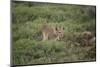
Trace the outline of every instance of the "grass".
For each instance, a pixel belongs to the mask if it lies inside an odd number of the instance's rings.
[[[17,65],[34,64],[38,64],[55,63],[66,62],[83,61],[95,61],[96,59],[96,48],[95,43],[90,46],[76,46],[75,43],[74,43],[69,40],[73,39],[73,37],[71,38],[73,32],[88,31],[95,32],[95,18],[95,6],[90,6],[66,5],[42,3],[44,4],[40,3],[23,2],[13,1],[12,6],[12,38],[13,42],[12,43],[12,57],[13,65]],[[44,23],[46,23],[46,22],[51,25],[56,26],[54,25],[62,26],[65,28],[64,33],[64,37],[62,41],[56,41],[50,40],[46,41],[42,41],[41,29]]]
[[[28,40],[24,40],[21,42],[19,40],[14,47],[18,47],[16,48],[14,48],[13,54],[13,58],[14,62],[12,63],[17,64],[40,64],[51,63],[66,62],[82,61],[91,61],[95,60],[95,54],[89,56],[88,54],[92,51],[94,51],[93,53],[96,53],[94,52],[96,51],[90,49],[93,49],[91,48],[96,49],[92,47],[94,46],[84,47],[76,46],[72,46],[74,47],[68,45],[68,47],[64,42],[48,41],[44,42],[40,41],[32,41]],[[17,43],[21,43],[20,44],[17,44]],[[93,58],[90,57],[94,56],[93,57]],[[25,42],[24,44],[23,41]]]

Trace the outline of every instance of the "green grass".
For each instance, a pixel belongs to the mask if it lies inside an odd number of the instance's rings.
[[[95,56],[95,51],[94,50],[91,50],[92,48],[95,49],[93,46],[86,47],[74,46],[73,47],[64,43],[65,42],[53,41],[46,41],[44,42],[40,41],[28,40],[24,39],[24,40],[16,42],[16,45],[14,45],[15,49],[14,47],[13,56],[13,63],[16,64],[38,64],[51,63],[66,62],[81,61],[91,61],[95,60]],[[92,51],[94,51],[93,53],[94,53],[94,54],[90,53]],[[21,44],[18,44],[19,43]]]
[[[12,60],[14,65],[25,64],[37,64],[54,63],[66,62],[83,61],[92,61],[96,60],[96,49],[95,44],[93,44],[90,46],[76,46],[75,43],[70,43],[70,39],[73,39],[73,37],[71,38],[71,37],[74,31],[75,32],[88,31],[95,32],[95,19],[95,6],[90,6],[66,5],[53,4],[41,3],[20,2],[16,2],[16,1],[12,3],[12,41],[13,39],[12,46],[12,56],[13,56]],[[42,36],[41,29],[44,23],[46,23],[46,22],[51,25],[56,26],[54,25],[62,26],[65,28],[64,33],[64,37],[62,41],[56,41],[50,40],[46,41],[42,41]]]

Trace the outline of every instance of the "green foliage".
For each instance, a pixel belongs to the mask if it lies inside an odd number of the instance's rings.
[[[88,31],[95,32],[96,28],[95,26],[96,26],[95,6],[89,6],[67,5],[61,4],[63,5],[57,4],[39,3],[24,2],[20,2],[14,1],[12,4],[12,38],[13,42],[12,42],[13,62],[14,65],[19,64],[35,64],[52,63],[65,62],[82,61],[90,61],[95,60],[95,44],[94,44],[90,46],[83,47],[79,46],[75,46],[75,44],[73,43],[71,44],[69,40],[74,38],[72,37],[71,39],[73,32]],[[42,41],[42,35],[41,29],[44,23],[48,23],[55,26],[55,25],[62,26],[65,28],[64,33],[64,37],[62,41],[54,41],[50,40],[46,41]]]

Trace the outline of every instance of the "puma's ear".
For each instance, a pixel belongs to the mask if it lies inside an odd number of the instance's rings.
[[[63,26],[63,31],[65,29]]]
[[[63,30],[65,29],[63,26],[59,27]]]
[[[58,31],[58,27],[56,25],[55,30]]]

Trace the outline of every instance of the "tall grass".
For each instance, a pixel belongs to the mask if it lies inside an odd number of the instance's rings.
[[[43,3],[38,3],[22,2],[18,2],[16,1],[12,3],[12,41],[13,39],[12,48],[12,56],[13,56],[12,60],[14,65],[25,64],[36,64],[53,63],[65,62],[82,61],[91,61],[95,60],[95,44],[92,44],[94,45],[84,47],[80,46],[75,46],[75,44],[73,43],[71,44],[69,40],[72,35],[73,32],[88,31],[95,32],[95,6],[92,6],[66,5]],[[56,26],[54,25],[62,26],[65,28],[64,33],[64,37],[62,41],[56,41],[50,40],[42,42],[42,36],[41,29],[44,23],[47,23],[51,25]]]

